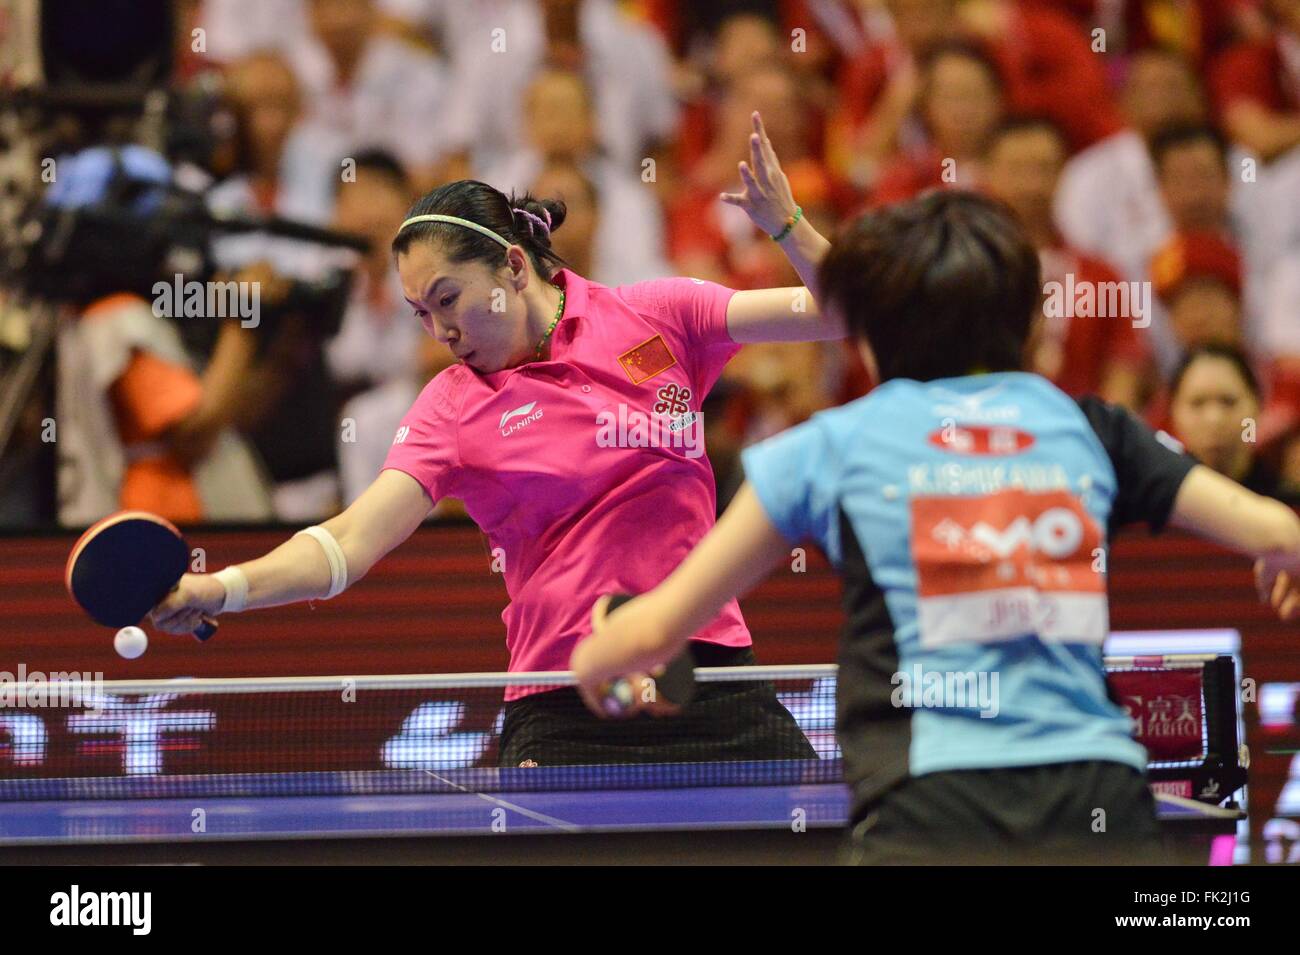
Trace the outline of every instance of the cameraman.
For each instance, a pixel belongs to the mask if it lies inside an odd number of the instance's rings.
[[[270,516],[270,504],[259,469],[245,444],[232,429],[228,411],[248,368],[247,353],[232,323],[214,333],[214,346],[201,371],[186,349],[177,323],[157,298],[149,300],[158,275],[155,261],[135,261],[127,251],[129,237],[120,228],[146,232],[152,210],[150,188],[165,186],[171,174],[164,159],[138,145],[117,150],[96,147],[59,160],[59,176],[45,200],[50,207],[69,210],[106,201],[111,185],[124,179],[144,188],[129,214],[138,216],[139,227],[119,226],[119,233],[84,225],[75,274],[61,273],[64,304],[57,337],[56,442],[60,472],[58,474],[59,521],[66,525],[87,525],[118,509],[146,509],[183,524],[203,520],[264,520]]]

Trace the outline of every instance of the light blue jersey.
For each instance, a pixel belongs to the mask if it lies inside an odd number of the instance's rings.
[[[746,474],[770,519],[790,542],[816,541],[843,578],[847,626],[840,651],[839,732],[848,775],[859,801],[875,796],[904,778],[946,770],[1025,766],[1081,760],[1113,761],[1145,770],[1147,753],[1132,737],[1128,718],[1108,695],[1101,646],[1108,633],[1105,564],[1109,528],[1138,519],[1162,526],[1192,460],[1168,447],[1128,413],[1091,398],[1076,402],[1039,376],[1023,373],[1001,373],[927,382],[898,379],[743,452]]]

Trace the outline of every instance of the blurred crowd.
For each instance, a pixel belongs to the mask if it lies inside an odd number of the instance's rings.
[[[107,397],[109,409],[146,437],[181,435],[198,456],[233,436],[253,446],[263,493],[237,493],[225,508],[138,473],[127,503],[185,519],[317,519],[353,499],[376,474],[397,422],[424,382],[454,359],[422,334],[399,290],[387,245],[412,198],[447,179],[479,178],[501,189],[563,198],[569,212],[553,246],[588,279],[614,286],[667,275],[691,275],[740,289],[800,284],[778,246],[717,194],[736,187],[754,109],[760,111],[804,215],[828,237],[849,216],[935,188],[983,189],[1013,207],[1042,253],[1045,313],[1026,363],[1071,394],[1098,393],[1175,435],[1204,462],[1261,492],[1282,496],[1300,491],[1300,0],[248,0],[180,2],[175,85],[221,77],[238,127],[228,156],[210,174],[214,207],[281,215],[370,237],[374,251],[357,262],[350,300],[338,334],[318,342],[288,326],[250,355],[221,337],[204,348],[200,395],[161,415],[156,396],[175,389],[153,368]],[[704,410],[722,504],[739,481],[735,455],[746,445],[872,387],[852,348],[842,343],[748,345],[732,363]],[[232,274],[275,280],[320,268],[291,241],[245,236],[227,241],[220,258]],[[65,524],[93,520],[103,501],[62,511]],[[340,187],[340,162],[348,156],[354,176]]]

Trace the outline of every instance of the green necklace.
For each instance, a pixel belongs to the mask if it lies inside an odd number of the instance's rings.
[[[555,316],[545,334],[539,342],[536,349],[536,359],[541,360],[544,347],[562,316],[565,303],[565,292],[561,287],[559,302]]]

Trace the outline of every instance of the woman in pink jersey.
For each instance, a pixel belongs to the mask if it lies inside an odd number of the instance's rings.
[[[462,179],[440,187],[416,202],[392,245],[405,296],[423,327],[461,360],[429,382],[403,420],[383,470],[368,490],[342,514],[297,536],[262,558],[209,575],[188,575],[154,613],[156,626],[186,633],[201,615],[334,596],[415,531],[442,496],[458,497],[502,557],[510,603],[504,612],[511,671],[563,670],[600,594],[650,590],[684,558],[714,524],[716,485],[704,450],[700,404],[742,343],[840,338],[843,330],[816,309],[816,268],[830,244],[802,217],[756,113],[750,163],[741,163],[743,192],[723,195],[778,241],[808,287],[739,291],[691,278],[671,278],[608,289],[573,273],[550,248],[550,234],[564,222],[563,202],[506,196],[485,183]],[[508,702],[501,743],[502,765],[645,760],[798,758],[816,755],[768,685],[723,683],[703,690],[678,718],[610,724],[591,717],[571,689],[538,693]],[[735,600],[695,636],[692,647],[698,666],[752,664],[751,639]]]

